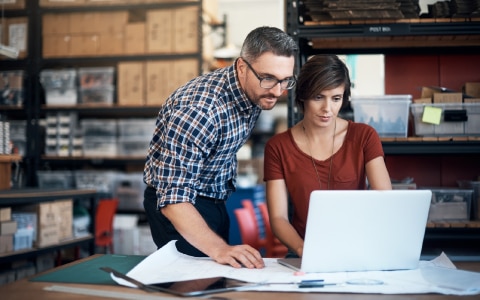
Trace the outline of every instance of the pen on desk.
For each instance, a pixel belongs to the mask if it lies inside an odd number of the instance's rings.
[[[339,283],[319,283],[303,284],[301,283],[297,286],[300,288],[317,288],[327,286],[332,286],[339,285]]]
[[[324,279],[313,279],[309,280],[301,280],[300,283],[317,283],[324,282]]]
[[[305,280],[301,281],[298,285],[299,288],[316,288],[320,287],[337,285],[340,283],[333,283],[326,282],[322,279],[319,280]]]

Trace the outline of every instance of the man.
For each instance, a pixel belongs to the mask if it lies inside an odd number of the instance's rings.
[[[235,189],[236,170],[237,166],[236,155],[238,150],[248,139],[262,110],[271,110],[285,89],[290,89],[295,85],[294,68],[294,55],[298,47],[291,37],[279,29],[271,27],[259,27],[248,34],[241,49],[240,56],[233,65],[195,78],[172,93],[160,110],[156,123],[154,134],[149,149],[144,171],[144,180],[148,187],[145,191],[144,205],[154,241],[159,248],[173,240],[177,240],[176,246],[179,251],[192,256],[208,256],[222,264],[228,264],[234,267],[263,268],[264,264],[259,251],[248,245],[228,245],[228,237],[230,222],[225,203],[228,197]]]

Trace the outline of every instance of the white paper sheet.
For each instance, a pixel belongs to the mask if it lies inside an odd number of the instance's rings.
[[[176,249],[174,240],[147,257],[126,274],[144,284],[148,284],[222,276],[257,283],[276,283],[271,285],[264,285],[251,289],[257,291],[312,292],[368,293],[391,294],[410,294],[435,293],[453,295],[473,295],[480,294],[480,273],[460,270],[456,269],[452,262],[443,254],[431,261],[421,261],[418,269],[411,270],[325,273],[311,273],[300,276],[296,276],[292,270],[277,263],[275,258],[265,258],[265,268],[261,269],[234,268],[229,266],[219,264],[208,258],[196,258],[179,253]],[[294,283],[314,279],[322,279],[327,283],[337,283],[337,285],[327,286],[319,288],[300,288]],[[384,284],[374,285],[348,284],[353,280],[357,279],[379,280]],[[114,281],[122,285],[134,287],[129,283],[113,276]]]

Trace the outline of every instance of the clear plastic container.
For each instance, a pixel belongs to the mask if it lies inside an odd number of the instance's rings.
[[[88,88],[104,88],[113,86],[114,67],[91,67],[89,68],[79,68],[78,71],[79,83],[79,87],[83,89]]]
[[[356,122],[365,123],[373,127],[378,133],[380,137],[407,137],[408,131],[408,125],[409,109],[412,97],[411,95],[384,95],[380,96],[352,97],[351,102],[354,113],[354,121]]]
[[[471,136],[476,136],[480,135],[480,103],[434,103],[430,104],[411,104],[411,110],[414,122],[415,135],[420,136],[460,136],[464,135]],[[427,123],[422,121],[424,112],[426,106],[428,106],[441,109],[440,124],[435,124]]]

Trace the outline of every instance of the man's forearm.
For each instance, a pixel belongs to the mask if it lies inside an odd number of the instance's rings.
[[[172,223],[177,231],[192,245],[210,257],[215,257],[217,251],[222,248],[228,246],[226,242],[210,228],[203,218],[191,203],[180,203],[176,204],[170,204],[161,209],[161,211]]]

